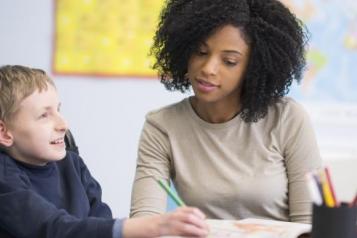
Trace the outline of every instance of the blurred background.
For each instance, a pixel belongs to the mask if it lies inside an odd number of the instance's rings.
[[[74,0],[1,0],[0,5],[0,65],[9,64],[18,64],[45,69],[54,79],[59,91],[62,103],[62,112],[67,119],[79,147],[81,154],[94,177],[102,184],[103,198],[111,207],[115,216],[128,216],[132,184],[134,176],[138,141],[147,111],[178,101],[190,95],[166,91],[156,78],[155,73],[149,69],[153,59],[147,57],[156,22],[163,0]],[[357,2],[353,0],[283,0],[306,24],[310,32],[310,42],[307,56],[309,64],[303,82],[299,85],[293,85],[290,95],[303,104],[310,115],[314,126],[324,163],[330,166],[338,197],[345,200],[351,199],[357,191],[357,45]]]

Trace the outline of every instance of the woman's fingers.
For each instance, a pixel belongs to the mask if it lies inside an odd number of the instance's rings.
[[[201,219],[205,219],[206,217],[204,213],[197,208],[191,207],[180,207],[175,211],[180,211],[185,212],[192,213],[201,218]]]
[[[205,216],[199,209],[190,207],[182,207],[171,213],[164,215],[161,230],[164,234],[162,235],[171,234],[177,235],[194,236],[200,236],[200,237],[208,235],[208,226],[204,220]]]

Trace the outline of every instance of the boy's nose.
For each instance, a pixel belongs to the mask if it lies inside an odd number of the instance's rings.
[[[56,125],[56,130],[62,131],[66,131],[68,129],[68,125],[66,120],[60,115],[59,114],[58,119]]]

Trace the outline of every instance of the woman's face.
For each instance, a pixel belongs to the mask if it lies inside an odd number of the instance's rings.
[[[240,96],[242,83],[249,58],[250,49],[243,37],[243,34],[240,29],[231,25],[225,25],[209,37],[189,59],[188,70],[188,76],[194,92],[197,99],[202,102],[213,103],[225,103],[236,102]]]

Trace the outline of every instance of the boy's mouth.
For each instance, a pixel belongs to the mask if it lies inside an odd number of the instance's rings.
[[[53,141],[50,142],[50,144],[63,144],[64,142],[64,138],[61,138],[57,139]]]

